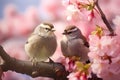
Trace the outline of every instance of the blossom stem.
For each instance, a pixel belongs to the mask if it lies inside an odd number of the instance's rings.
[[[101,9],[98,3],[98,0],[96,0],[95,3],[96,6],[100,13],[102,19],[105,24],[111,33],[113,36],[114,34],[114,30],[112,28],[105,15]]]

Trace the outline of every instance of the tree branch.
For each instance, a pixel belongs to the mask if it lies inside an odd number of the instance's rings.
[[[53,62],[39,62],[39,63],[35,65],[34,66],[32,62],[28,61],[24,61],[16,59],[11,57],[6,53],[2,47],[1,45],[0,48],[0,55],[4,61],[4,62],[1,66],[2,71],[6,71],[10,70],[15,71],[19,73],[30,75],[32,77],[39,77],[39,76],[52,78],[56,80],[67,80],[67,77],[68,73],[65,69],[65,68],[62,64]]]
[[[105,15],[101,9],[98,2],[100,0],[95,0],[95,4],[100,13],[102,19],[105,24],[111,33],[111,35],[114,35],[114,31],[108,21]]]

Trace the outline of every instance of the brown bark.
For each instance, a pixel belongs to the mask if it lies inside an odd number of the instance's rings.
[[[39,77],[39,76],[43,77],[47,77],[52,78],[56,80],[67,80],[67,77],[68,73],[65,69],[65,68],[61,63],[49,62],[40,62],[35,65],[33,65],[33,63],[29,61],[24,61],[13,58],[8,55],[2,47],[1,45],[0,48],[0,55],[4,61],[5,62],[1,65],[1,69],[4,73],[4,71],[12,70],[10,71],[15,71],[19,73],[30,75],[32,77]]]

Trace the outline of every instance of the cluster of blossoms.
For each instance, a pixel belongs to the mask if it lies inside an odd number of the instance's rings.
[[[88,80],[88,77],[90,64],[85,64],[79,61],[75,61],[75,63],[72,71],[68,76],[69,80]]]
[[[95,17],[94,14],[94,7],[95,5],[93,0],[92,1],[86,0],[82,1],[84,0],[67,0],[69,1],[64,0],[63,3],[66,7],[67,19],[68,21],[72,21],[70,20],[77,22],[75,21],[79,22],[79,20],[82,20],[86,18],[86,19],[90,21]]]
[[[114,36],[104,35],[107,33],[104,30],[99,27],[94,33],[93,31],[93,35],[90,35],[89,38],[90,48],[89,46],[90,52],[89,51],[88,55],[91,61],[92,65],[91,64],[91,69],[93,72],[93,73],[97,74],[98,77],[103,78],[103,80],[120,80],[120,76],[119,78],[120,72],[120,43],[119,38],[120,40],[120,35],[118,31],[119,29],[120,31],[120,28],[118,27],[116,27],[116,32],[115,30],[116,35]]]

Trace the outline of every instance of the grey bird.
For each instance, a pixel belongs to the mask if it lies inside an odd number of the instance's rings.
[[[49,57],[53,55],[56,49],[57,45],[56,37],[54,33],[55,29],[54,31],[54,27],[53,24],[47,23],[42,23],[36,27],[31,35],[28,39],[28,40],[25,45],[25,50],[27,54],[30,58],[32,62],[36,62],[43,61],[47,60]]]
[[[70,25],[66,27],[63,33],[63,37],[61,41],[61,50],[64,56],[67,57],[71,57],[75,56],[76,57],[80,57],[80,61],[86,62],[87,60],[88,62],[88,55],[87,55],[89,51],[89,50],[88,46],[89,47],[88,43],[86,39],[82,34],[79,28],[78,28],[74,25]]]

